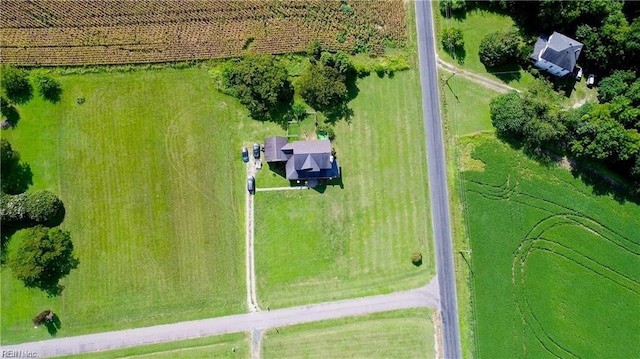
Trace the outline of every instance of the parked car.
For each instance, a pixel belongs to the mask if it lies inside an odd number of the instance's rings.
[[[249,160],[249,155],[248,150],[247,148],[243,146],[242,149],[242,159],[244,163],[247,163]]]
[[[595,80],[595,76],[594,74],[590,74],[586,82],[587,87],[592,88],[594,86]]]
[[[260,159],[260,145],[258,143],[254,143],[253,148],[253,157],[256,159]]]
[[[250,194],[254,194],[255,192],[255,180],[254,176],[248,176],[247,179],[247,189]]]
[[[579,67],[576,67],[575,76],[575,80],[579,82],[581,79],[583,75],[583,69]]]

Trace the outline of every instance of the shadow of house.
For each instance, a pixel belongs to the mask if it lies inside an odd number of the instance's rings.
[[[297,141],[289,143],[286,137],[274,136],[265,139],[265,159],[270,167],[278,168],[278,164],[284,164],[284,177],[291,181],[293,185],[303,184],[310,188],[314,188],[324,181],[340,178],[341,174],[338,160],[332,154],[331,142],[327,140]]]

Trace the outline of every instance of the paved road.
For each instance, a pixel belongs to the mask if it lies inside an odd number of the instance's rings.
[[[431,3],[427,1],[415,1],[416,15],[424,116],[427,148],[429,191],[430,195],[433,227],[433,231],[435,238],[437,276],[440,290],[440,303],[442,322],[443,355],[445,359],[461,358],[461,352],[453,259],[445,158],[438,88],[434,33],[432,18]]]
[[[417,289],[389,294],[310,305],[266,311],[261,311],[244,314],[141,328],[79,336],[54,339],[44,341],[2,346],[3,353],[11,350],[37,353],[39,358],[131,347],[140,345],[239,332],[254,332],[266,329],[310,322],[410,308],[430,307],[437,308],[439,304],[438,287],[435,277],[429,284]]]

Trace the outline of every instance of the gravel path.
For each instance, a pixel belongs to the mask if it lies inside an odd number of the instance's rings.
[[[421,288],[388,294],[280,309],[275,309],[208,319],[133,329],[54,339],[44,341],[2,346],[4,352],[11,351],[34,352],[40,358],[124,348],[148,344],[174,341],[229,333],[250,332],[291,325],[395,310],[426,307],[438,308],[439,304],[438,282],[435,277],[431,282]]]
[[[245,257],[247,296],[247,303],[250,312],[260,311],[257,299],[256,290],[255,268],[254,253],[254,195],[245,190],[246,202],[246,207],[245,211],[246,219],[246,238],[245,249],[246,253]],[[256,166],[253,157],[250,157],[250,160],[247,164],[247,176],[256,176]]]
[[[452,64],[448,63],[436,56],[438,67],[442,69],[451,73],[455,72],[456,76],[460,76],[468,79],[483,86],[498,92],[505,93],[511,91],[520,91],[512,87],[498,81],[493,80],[482,76],[459,68]]]

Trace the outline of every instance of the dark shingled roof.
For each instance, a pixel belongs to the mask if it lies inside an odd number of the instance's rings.
[[[287,145],[288,141],[286,137],[277,136],[273,136],[265,139],[265,144],[264,148],[265,156],[265,160],[268,162],[282,162],[287,161],[288,157],[282,150],[283,146]]]
[[[332,153],[331,142],[327,140],[297,141],[288,144],[285,137],[270,137],[265,140],[265,157],[267,162],[282,162],[286,160],[286,178],[290,180],[330,178],[338,178],[340,175],[339,165],[337,160],[332,158],[331,151]]]
[[[542,36],[537,40],[532,57],[536,61],[539,53],[541,58],[569,71],[573,70],[583,47],[583,44],[560,33],[555,32],[547,39]]]

